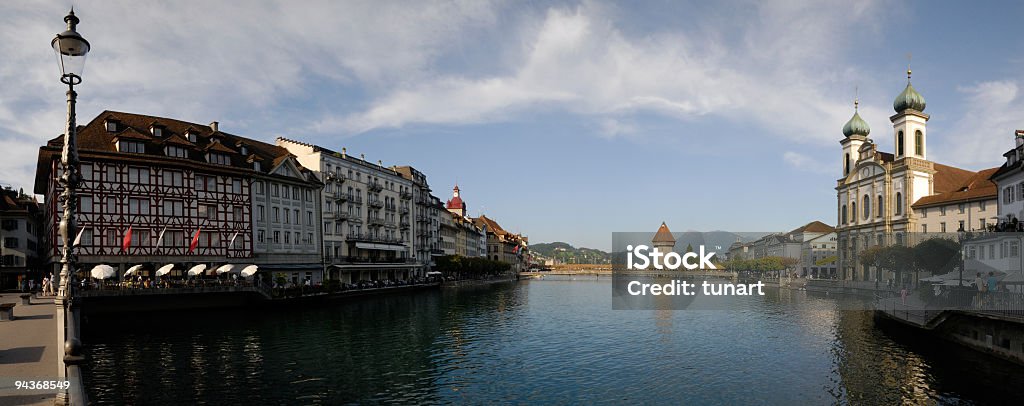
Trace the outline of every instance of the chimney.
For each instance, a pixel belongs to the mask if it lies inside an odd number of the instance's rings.
[[[1018,149],[1019,148],[1023,145],[1024,145],[1024,130],[1016,130],[1015,133],[1015,145]]]
[[[341,152],[342,158],[347,158],[347,148],[343,147],[342,150],[342,154]]]
[[[213,132],[215,132],[219,131],[219,123],[216,121],[212,121],[209,125],[209,126]]]

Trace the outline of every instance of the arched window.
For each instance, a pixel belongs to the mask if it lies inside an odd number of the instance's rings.
[[[851,202],[851,212],[850,219],[851,217],[851,222],[856,222],[856,218],[857,210],[856,201],[852,201],[854,202]]]
[[[923,133],[918,129],[915,133],[915,154],[918,156],[923,156]]]
[[[897,136],[897,141],[896,146],[897,152],[897,156],[903,156],[904,154],[904,134],[902,130],[899,130]]]
[[[878,195],[876,201],[876,217],[882,217],[884,212],[883,203],[883,199],[881,195]]]
[[[845,156],[844,167],[844,176],[849,174],[850,166],[850,154],[846,152]]]
[[[870,207],[871,205],[869,196],[865,194],[862,198],[861,205],[862,203],[863,217],[865,220],[869,218],[870,212]]]
[[[902,196],[901,192],[897,192],[895,198],[896,199],[895,204],[895,214],[898,215],[902,215]]]
[[[841,222],[842,224],[846,224],[847,222],[847,207],[846,205],[842,205],[841,218]]]

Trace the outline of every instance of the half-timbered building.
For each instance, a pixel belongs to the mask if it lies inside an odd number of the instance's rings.
[[[77,190],[79,242],[77,249],[81,271],[101,262],[119,268],[118,277],[131,265],[144,264],[142,274],[151,276],[154,269],[166,263],[178,264],[174,276],[193,264],[252,263],[268,266],[301,265],[315,271],[319,250],[317,219],[302,222],[296,227],[287,227],[289,244],[260,243],[255,240],[262,234],[286,231],[260,222],[253,212],[261,207],[269,211],[287,204],[290,217],[300,210],[300,216],[318,215],[317,202],[312,197],[322,186],[315,176],[299,164],[284,148],[220,131],[217,122],[203,125],[172,119],[129,113],[106,111],[78,129],[81,182]],[[57,180],[61,174],[60,157],[63,135],[40,147],[34,192],[44,195],[44,225],[47,231],[47,262],[56,275],[59,271],[59,259],[62,248],[58,230],[62,206],[58,198],[62,190]],[[291,196],[293,186],[304,200],[283,202],[253,192],[254,187],[287,185]],[[194,249],[191,244],[199,233]]]

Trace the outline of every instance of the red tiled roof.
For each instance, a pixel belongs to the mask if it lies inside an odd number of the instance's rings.
[[[833,227],[824,223],[820,221],[813,221],[809,223],[790,232],[790,234],[805,232],[809,232],[830,233],[836,230]]]
[[[664,242],[668,242],[675,243],[675,240],[665,222],[663,222],[657,231],[652,241],[653,243]]]
[[[949,171],[943,185],[944,191],[930,196],[924,196],[911,206],[916,208],[951,203],[989,199],[994,199],[998,197],[997,185],[989,179],[999,168],[992,168],[983,170],[976,173],[942,165],[944,170],[952,169],[956,171]],[[935,191],[939,192],[938,172],[935,177]],[[964,172],[970,175],[954,184],[954,179],[962,177]],[[935,164],[937,168],[941,165]]]

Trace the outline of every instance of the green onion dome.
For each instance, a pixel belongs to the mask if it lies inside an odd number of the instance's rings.
[[[870,128],[867,122],[860,117],[858,112],[855,112],[851,119],[843,126],[843,134],[847,137],[854,135],[868,136],[870,132]]]
[[[908,69],[908,82],[906,87],[896,98],[893,104],[894,110],[898,113],[908,109],[910,109],[922,112],[925,110],[926,104],[924,97],[913,88],[909,80],[911,71]]]

